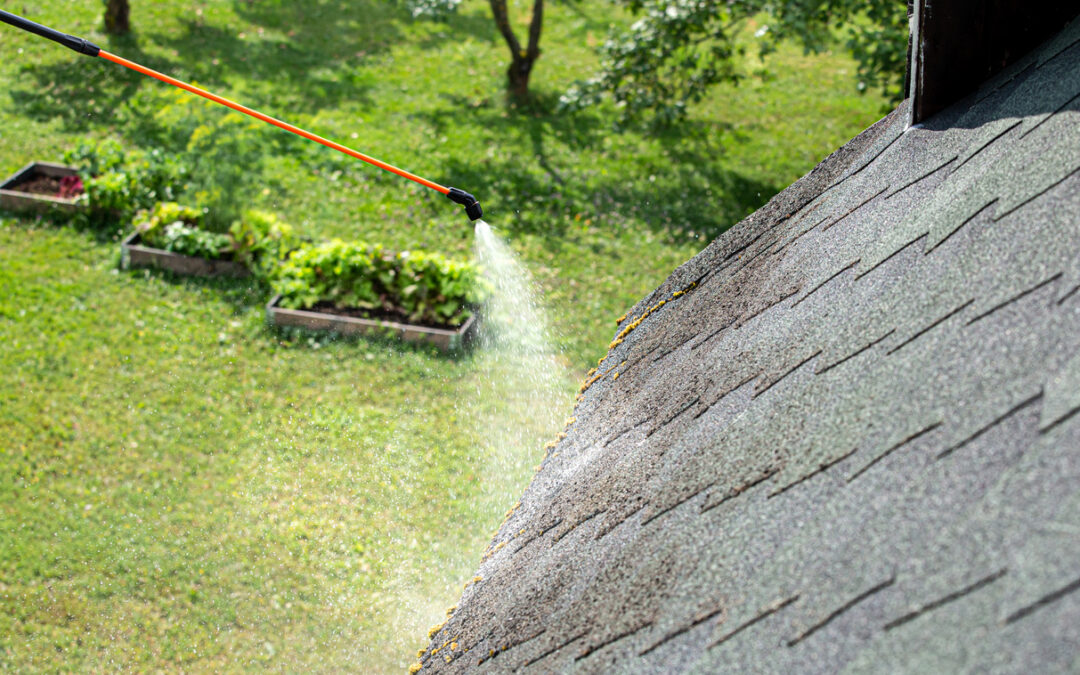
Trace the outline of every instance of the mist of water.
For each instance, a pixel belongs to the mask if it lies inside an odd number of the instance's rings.
[[[559,431],[570,407],[570,392],[572,387],[565,364],[561,362],[541,298],[530,274],[511,249],[483,219],[475,224],[475,256],[495,290],[485,308],[481,331],[482,348],[488,361],[487,392],[482,393],[497,421],[489,426],[487,442],[491,458],[488,471],[512,476],[536,464],[543,444]],[[503,511],[514,504],[523,486],[513,482],[501,495]],[[487,482],[494,487],[507,484],[506,477],[493,477]]]
[[[542,298],[529,272],[512,250],[485,221],[479,219],[475,226],[475,257],[495,290],[482,311],[479,346],[471,356],[469,381],[476,385],[470,396],[462,398],[454,411],[462,428],[468,428],[481,460],[476,468],[480,481],[479,501],[472,510],[480,522],[448,524],[448,527],[489,528],[471,533],[473,542],[482,547],[505,513],[519,499],[543,453],[543,445],[560,431],[572,405],[573,379],[557,348],[557,339],[549,325]],[[386,618],[401,629],[398,657],[406,657],[425,643],[424,630],[445,618],[443,609],[457,601],[461,585],[473,575],[483,550],[463,547],[459,550],[444,550],[443,564],[437,571],[399,563],[394,579],[387,584],[387,595],[398,609]],[[409,443],[405,437],[392,440],[393,445]],[[413,416],[424,416],[423,410],[415,410]],[[439,424],[436,419],[424,423]]]
[[[545,313],[530,275],[507,244],[502,241],[485,221],[477,220],[475,227],[476,236],[475,253],[488,279],[494,286],[494,293],[485,310],[482,334],[485,349],[499,356],[523,359],[538,366],[556,358]],[[536,372],[527,378],[542,389],[552,373],[546,370]]]

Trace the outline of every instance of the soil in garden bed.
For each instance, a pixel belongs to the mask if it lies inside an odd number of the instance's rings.
[[[449,330],[457,330],[461,325],[451,325],[412,320],[404,312],[392,310],[380,309],[369,310],[353,308],[339,308],[328,302],[320,302],[303,311],[310,311],[362,319],[387,321],[436,329]]]
[[[63,198],[72,198],[82,193],[81,181],[78,188],[74,187],[73,181],[65,181],[62,177],[39,174],[34,174],[28,179],[11,186],[9,190],[31,194]]]

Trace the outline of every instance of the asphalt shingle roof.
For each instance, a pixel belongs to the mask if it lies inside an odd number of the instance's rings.
[[[961,103],[908,130],[902,105],[682,267],[630,312],[577,406],[574,420],[503,525],[460,603],[423,656],[424,668],[447,672],[695,672],[978,669],[978,671],[1080,670],[1080,399],[1080,20]]]

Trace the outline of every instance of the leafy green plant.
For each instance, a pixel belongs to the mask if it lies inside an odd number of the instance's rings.
[[[84,139],[80,141],[75,148],[64,153],[65,163],[73,165],[85,176],[97,176],[107,172],[119,170],[126,160],[127,155],[119,142],[111,139],[96,142]]]
[[[301,240],[290,224],[284,222],[276,215],[267,211],[249,210],[230,226],[229,234],[231,238],[236,260],[242,262],[257,275],[266,278],[272,276],[280,263],[291,252],[301,245]]]
[[[702,100],[713,86],[723,82],[738,83],[747,76],[739,66],[748,47],[739,40],[739,34],[752,19],[763,19],[768,22],[754,33],[760,57],[776,51],[779,40],[795,40],[808,52],[821,53],[835,43],[836,31],[847,31],[846,46],[858,63],[858,89],[879,88],[894,102],[903,97],[902,84],[906,61],[907,0],[622,0],[626,7],[640,18],[629,27],[613,33],[600,49],[602,61],[599,73],[587,80],[575,82],[560,99],[561,109],[572,111],[595,105],[608,97],[619,107],[622,125],[645,118],[662,127],[684,120],[689,106]]]
[[[135,188],[134,177],[123,171],[110,171],[99,175],[88,175],[83,178],[84,192],[79,200],[87,205],[88,219],[90,224],[98,226],[111,225],[116,226],[129,220],[138,207],[134,196]]]
[[[206,211],[172,202],[159,202],[151,210],[140,212],[136,228],[145,243],[151,246],[180,254],[212,259],[231,258],[233,248],[231,239],[228,235],[206,231],[202,227],[205,220]]]
[[[184,190],[189,173],[181,162],[158,149],[127,153],[114,139],[98,142],[81,142],[75,149],[65,153],[64,160],[78,169],[84,185],[83,203],[87,205],[87,223],[96,227],[114,227],[127,223],[138,210],[149,208],[159,201],[175,200]]]
[[[232,251],[230,238],[224,234],[210,232],[186,225],[181,222],[175,222],[166,226],[161,238],[162,246],[165,250],[180,254],[208,259],[217,259],[230,256]]]
[[[375,314],[382,312],[403,313],[410,321],[459,326],[490,293],[490,287],[474,264],[449,260],[440,254],[417,251],[406,251],[394,254],[385,252],[380,245],[334,240],[326,243],[301,247],[283,263],[273,282],[275,290],[282,295],[281,305],[290,308],[309,308],[321,302],[329,303],[339,309],[363,309]]]

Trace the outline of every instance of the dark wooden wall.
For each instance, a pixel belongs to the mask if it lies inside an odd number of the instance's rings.
[[[982,82],[1052,36],[1080,13],[1080,0],[915,0],[916,12],[909,76],[913,123],[923,120],[974,91]]]

